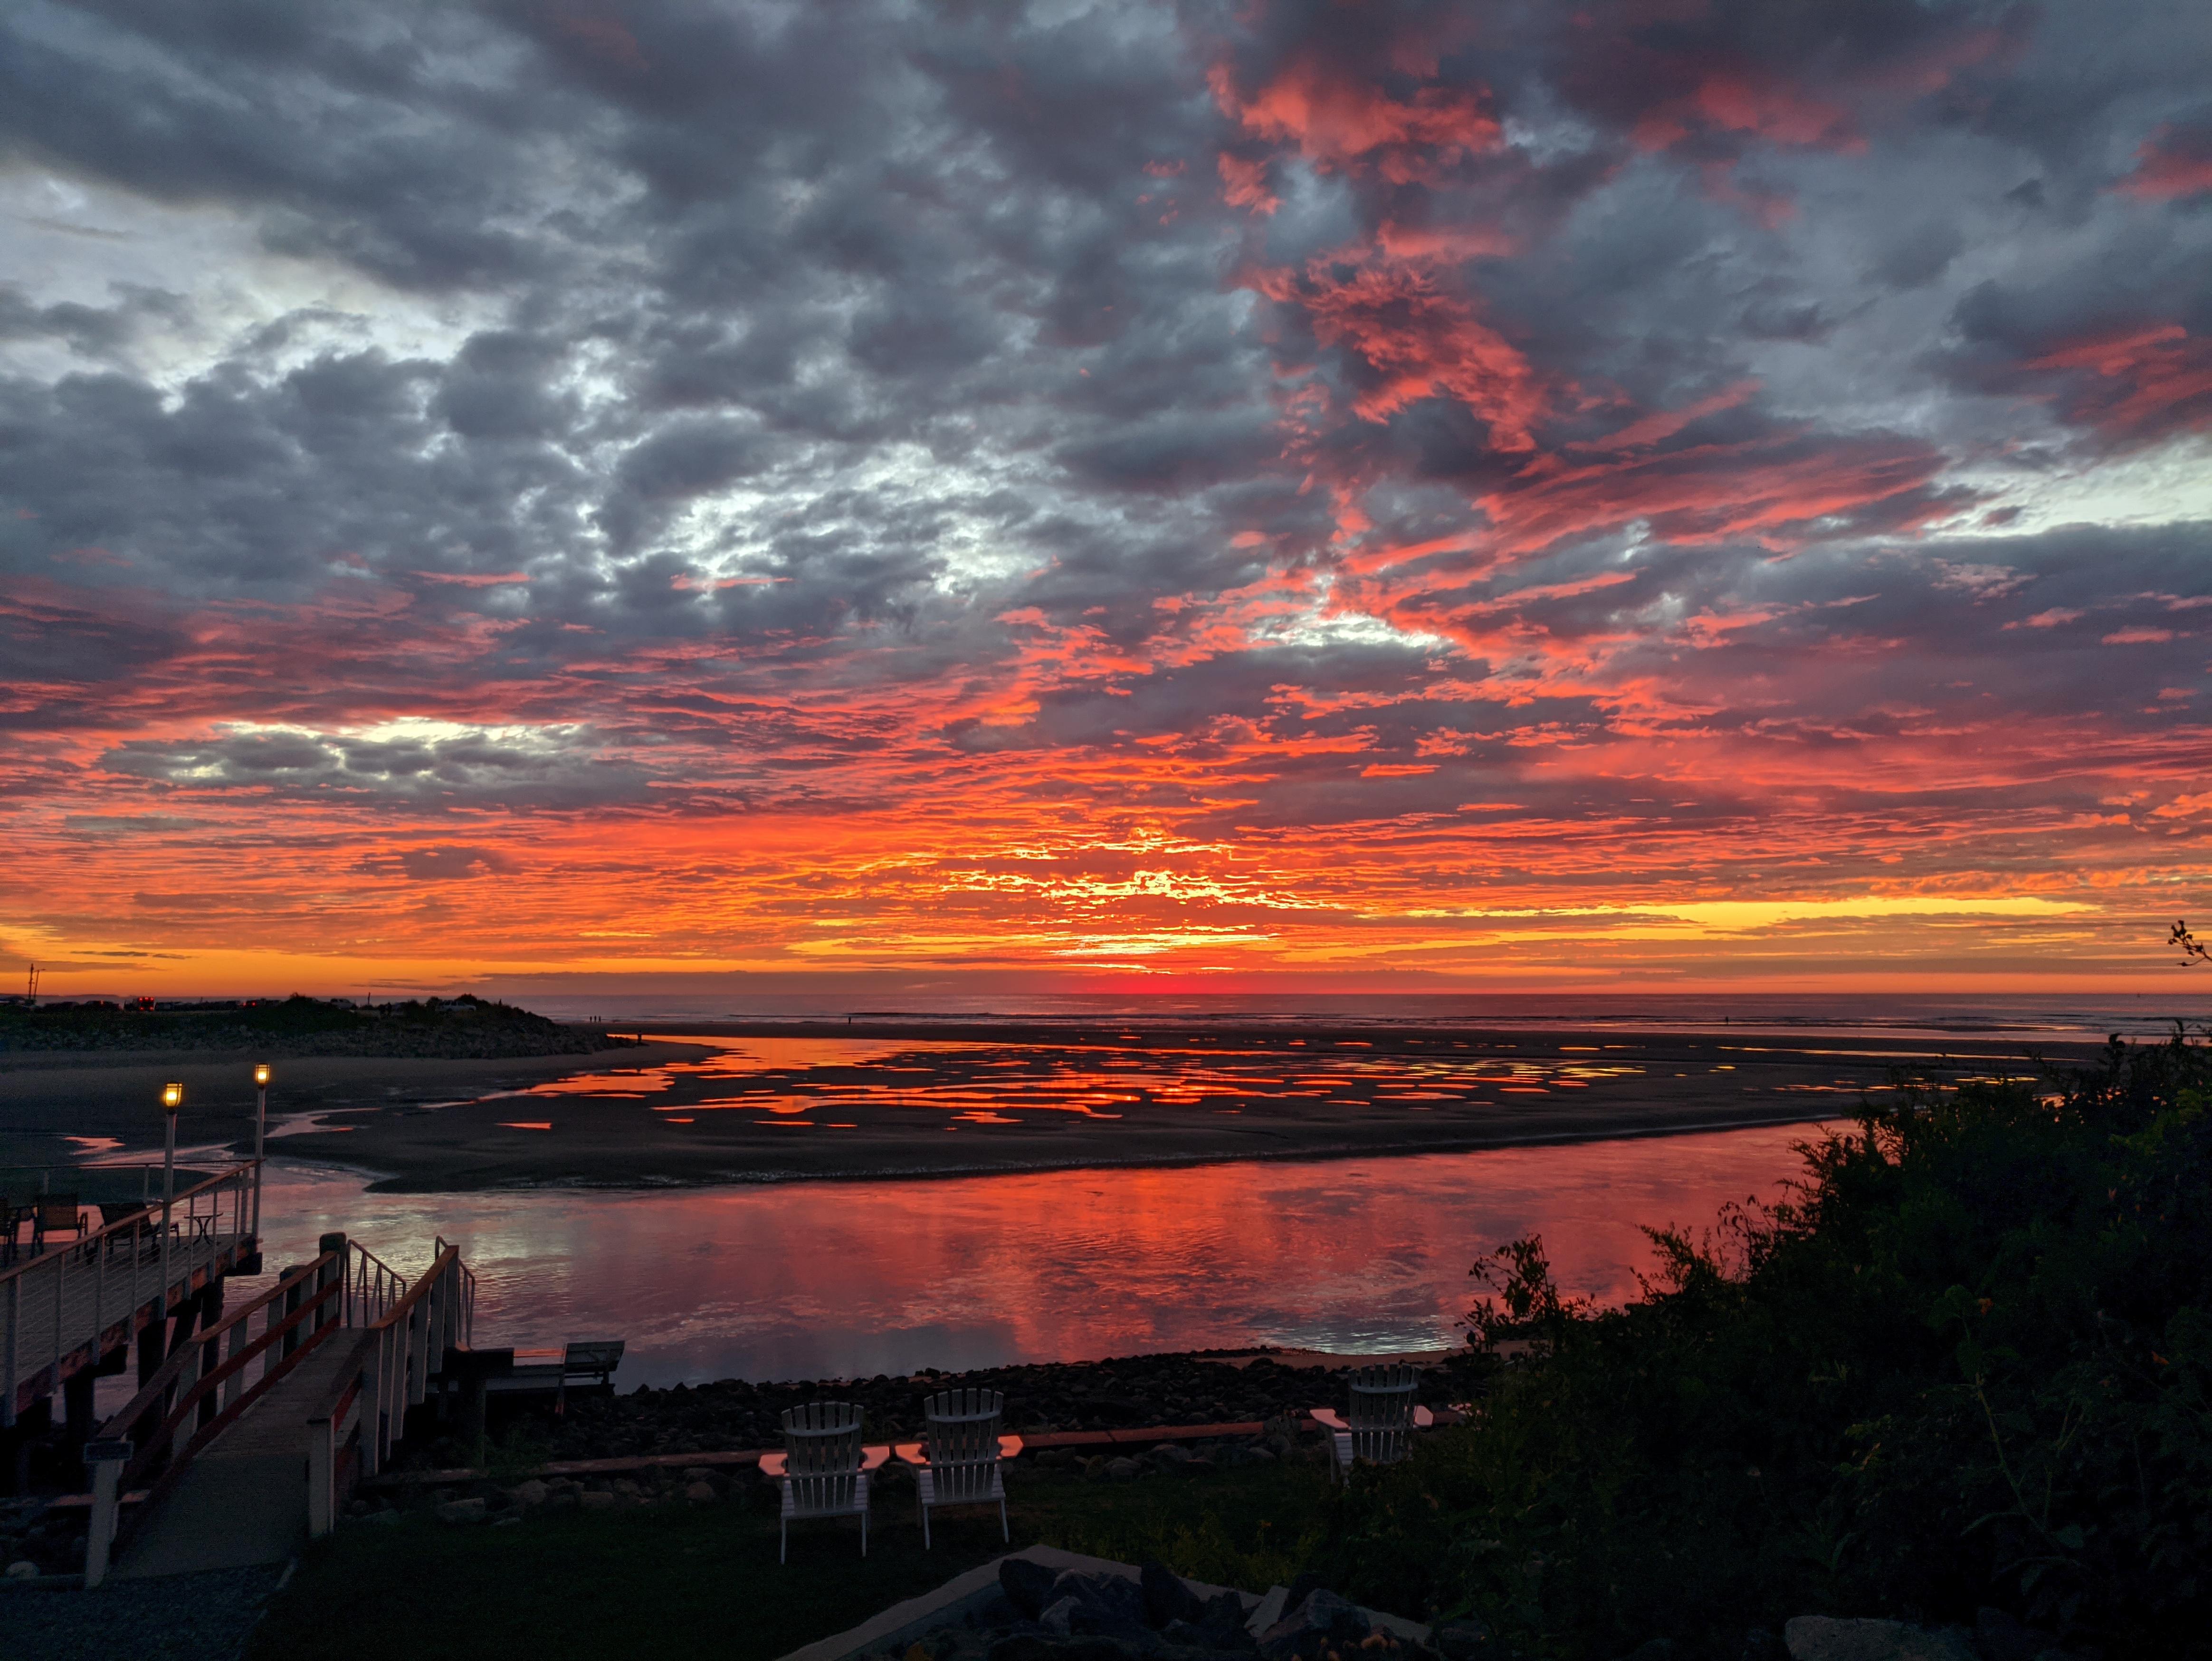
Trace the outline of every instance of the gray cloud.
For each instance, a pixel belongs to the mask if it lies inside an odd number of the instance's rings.
[[[231,732],[203,740],[132,740],[100,757],[103,769],[187,791],[245,792],[294,800],[343,801],[365,806],[436,810],[497,806],[560,809],[635,804],[647,800],[652,773],[634,761],[607,758],[595,751],[587,735],[576,735],[573,748],[507,741],[482,733],[439,739],[351,738],[294,732]]]

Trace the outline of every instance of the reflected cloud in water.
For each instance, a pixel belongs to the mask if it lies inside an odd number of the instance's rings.
[[[628,1340],[623,1384],[714,1379],[864,1376],[1172,1349],[1270,1344],[1380,1352],[1455,1342],[1474,1259],[1509,1238],[1540,1231],[1564,1285],[1608,1302],[1627,1299],[1653,1256],[1638,1225],[1710,1226],[1724,1202],[1774,1196],[1811,1129],[1796,1126],[1638,1140],[1374,1159],[623,1192],[549,1189],[459,1195],[365,1194],[357,1174],[289,1165],[272,1170],[267,1200],[271,1265],[310,1256],[319,1232],[343,1228],[404,1270],[422,1266],[434,1233],[459,1241],[480,1275],[479,1343],[532,1345],[603,1335]]]

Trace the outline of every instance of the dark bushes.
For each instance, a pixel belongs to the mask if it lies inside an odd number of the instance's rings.
[[[1357,1484],[1335,1519],[1333,1582],[1387,1606],[1473,1610],[1527,1654],[1613,1658],[1655,1636],[1735,1661],[1747,1630],[1811,1612],[1968,1622],[1985,1605],[2106,1654],[2212,1655],[2212,1050],[2177,1038],[2162,1047],[2112,1047],[2100,1072],[2041,1090],[2015,1082],[1917,1091],[1807,1150],[1807,1171],[1790,1203],[1732,1213],[1705,1239],[1656,1234],[1665,1269],[1631,1308],[1597,1314],[1560,1299],[1535,1240],[1516,1243],[1485,1268],[1496,1292],[1473,1312],[1477,1339],[1495,1358],[1474,1427],[1431,1438],[1420,1458]],[[1534,1346],[1510,1361],[1496,1348],[1510,1339]]]

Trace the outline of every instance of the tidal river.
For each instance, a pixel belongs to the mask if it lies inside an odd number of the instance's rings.
[[[270,1267],[307,1257],[321,1232],[344,1229],[404,1273],[427,1262],[435,1234],[459,1243],[480,1278],[477,1342],[524,1347],[606,1335],[628,1341],[620,1384],[848,1377],[1176,1349],[1266,1344],[1381,1354],[1458,1342],[1475,1258],[1506,1239],[1538,1231],[1565,1287],[1608,1301],[1627,1299],[1653,1257],[1639,1224],[1710,1226],[1724,1202],[1771,1196],[1800,1168],[1791,1146],[1819,1133],[1805,1125],[1568,1145],[1352,1159],[638,1191],[539,1189],[453,1195],[370,1195],[357,1174],[277,1161],[264,1202]]]

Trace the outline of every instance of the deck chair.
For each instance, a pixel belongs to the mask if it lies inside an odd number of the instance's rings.
[[[64,1233],[80,1238],[86,1231],[90,1220],[76,1194],[49,1193],[38,1196],[33,1202],[33,1251],[34,1256],[44,1250],[46,1236],[51,1232]]]
[[[564,1415],[567,1385],[572,1378],[582,1383],[586,1381],[611,1389],[612,1378],[624,1356],[625,1341],[618,1340],[574,1341],[568,1342],[563,1349],[561,1378],[556,1386],[555,1415]]]
[[[1004,1540],[1009,1540],[1001,1462],[1020,1453],[1021,1439],[1000,1434],[1004,1398],[997,1390],[951,1390],[926,1398],[922,1405],[927,1433],[924,1443],[899,1445],[896,1451],[902,1461],[915,1467],[926,1550],[931,1546],[930,1512],[934,1507],[997,1505]]]
[[[1311,1409],[1310,1416],[1329,1433],[1333,1475],[1340,1479],[1347,1474],[1356,1459],[1378,1463],[1395,1463],[1407,1456],[1413,1429],[1430,1427],[1434,1420],[1429,1410],[1413,1402],[1417,1378],[1414,1368],[1403,1365],[1384,1365],[1357,1369],[1349,1375],[1350,1402],[1348,1420],[1327,1409]]]
[[[870,1474],[890,1457],[890,1448],[861,1445],[861,1409],[854,1403],[825,1401],[789,1409],[781,1415],[787,1451],[763,1456],[759,1464],[763,1475],[780,1481],[781,1490],[779,1562],[787,1562],[788,1524],[793,1520],[859,1516],[862,1555],[866,1556]]]

